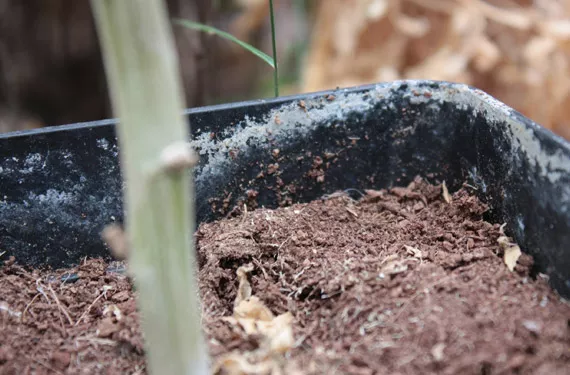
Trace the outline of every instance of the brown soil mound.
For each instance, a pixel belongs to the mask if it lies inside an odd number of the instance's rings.
[[[447,374],[564,374],[570,367],[570,306],[548,287],[544,276],[530,277],[532,259],[523,253],[511,273],[504,261],[500,227],[481,220],[486,207],[463,189],[446,204],[440,186],[431,186],[417,180],[407,188],[368,192],[359,202],[339,193],[325,199],[275,210],[259,209],[241,216],[201,226],[197,233],[198,253],[205,328],[213,360],[233,351],[244,357],[261,346],[261,337],[245,334],[243,328],[227,320],[233,313],[238,290],[237,268],[251,264],[249,279],[253,293],[276,315],[289,312],[293,315],[294,347],[278,364],[287,373],[412,374],[442,373]],[[52,373],[144,373],[143,347],[130,281],[101,260],[89,260],[76,269],[56,272],[27,271],[9,261],[0,271],[0,374]],[[64,284],[60,276],[71,276]]]

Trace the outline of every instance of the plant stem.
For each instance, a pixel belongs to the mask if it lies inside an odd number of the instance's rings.
[[[279,82],[278,65],[277,61],[276,40],[276,35],[275,26],[274,13],[273,0],[269,0],[270,8],[271,31],[272,37],[272,48],[273,52],[274,70],[274,83],[275,97],[279,97]]]
[[[120,147],[121,168],[126,181],[126,194],[125,198],[127,233],[130,246],[129,269],[133,272],[135,284],[139,292],[138,303],[142,316],[142,326],[145,337],[147,368],[150,374],[206,374],[208,363],[201,330],[199,301],[195,278],[194,249],[192,235],[194,228],[193,183],[187,170],[162,170],[161,157],[169,146],[178,142],[187,142],[190,136],[188,126],[183,116],[184,101],[177,56],[164,0],[91,0],[104,59],[114,112],[120,119],[117,129]]]

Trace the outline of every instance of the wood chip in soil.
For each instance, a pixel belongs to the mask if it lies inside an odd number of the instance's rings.
[[[531,275],[532,257],[522,254],[510,272],[498,239],[505,236],[500,226],[482,220],[487,207],[463,189],[444,200],[442,188],[416,179],[409,187],[369,192],[358,202],[343,194],[333,194],[325,199],[274,210],[258,209],[243,216],[201,225],[196,235],[205,332],[213,362],[231,353],[253,361],[253,354],[262,346],[261,337],[244,333],[243,328],[230,323],[238,288],[237,268],[250,265],[249,281],[252,292],[275,316],[289,312],[293,315],[294,348],[275,363],[285,373],[308,374],[567,374],[570,364],[570,306],[550,288],[544,275]],[[116,270],[121,264],[109,264],[99,259],[87,260],[74,269],[54,271],[27,270],[9,258],[0,271],[0,374],[102,374],[145,373],[143,345],[132,287],[128,279]]]

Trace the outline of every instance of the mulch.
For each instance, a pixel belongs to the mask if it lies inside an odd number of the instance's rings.
[[[490,224],[482,219],[487,207],[465,188],[455,193],[449,203],[444,200],[441,186],[430,185],[417,178],[409,187],[364,192],[358,201],[341,192],[308,203],[272,210],[262,208],[227,219],[201,225],[196,233],[200,290],[204,314],[204,328],[213,362],[232,352],[244,356],[262,346],[261,338],[249,334],[226,319],[233,314],[238,288],[237,268],[250,265],[249,278],[252,293],[276,315],[289,312],[293,317],[294,346],[279,363],[284,373],[321,374],[567,374],[570,368],[570,305],[549,287],[546,275],[532,273],[532,257],[522,253],[512,271],[506,266],[499,238],[504,236],[500,224]],[[73,269],[51,271],[23,268],[11,257],[0,269],[0,374],[145,374],[143,340],[139,329],[135,293],[121,263],[89,258]]]

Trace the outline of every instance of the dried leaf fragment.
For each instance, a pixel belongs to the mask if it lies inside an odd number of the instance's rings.
[[[381,191],[377,190],[367,189],[363,191],[365,192],[365,194],[371,198],[380,198],[384,197],[385,193]]]
[[[287,312],[278,316],[262,328],[262,333],[266,335],[270,340],[270,351],[277,353],[285,353],[293,347],[294,343],[293,331],[292,329],[293,315],[289,312]]]
[[[450,195],[447,187],[445,181],[443,181],[442,186],[442,194],[444,199],[448,204],[451,203],[452,198],[451,197]]]
[[[431,350],[431,353],[435,361],[438,362],[442,361],[444,358],[444,350],[446,345],[443,343],[439,343],[435,345],[434,345]]]
[[[114,333],[119,331],[120,330],[120,326],[114,322],[112,318],[104,318],[98,325],[96,332],[97,337],[101,337],[104,338],[109,337]]]
[[[514,245],[505,249],[504,256],[504,261],[508,268],[511,272],[515,270],[514,269],[518,260],[522,253],[518,245]]]
[[[541,29],[542,33],[559,40],[566,40],[570,39],[570,20],[566,19],[562,19],[558,20],[548,20],[543,22],[539,25],[539,29]]]
[[[528,10],[520,9],[507,9],[498,7],[481,0],[477,0],[472,3],[489,19],[501,24],[520,30],[527,30],[531,28],[533,24],[532,16]]]
[[[504,252],[503,258],[505,263],[510,271],[513,272],[519,258],[522,254],[519,246],[515,243],[511,242],[511,239],[504,234],[504,228],[506,224],[503,224],[500,229],[501,235],[497,240],[497,241]]]
[[[410,37],[415,38],[419,38],[425,36],[428,32],[430,28],[430,24],[428,19],[424,17],[416,18],[406,16],[403,14],[398,14],[392,21],[399,31],[403,34]]]
[[[245,333],[249,335],[261,335],[266,338],[267,348],[270,352],[283,353],[292,348],[294,341],[292,326],[293,318],[292,314],[288,312],[275,317],[267,307],[256,297],[252,296],[249,301],[242,301],[234,311],[234,316],[223,319],[232,324],[241,326]]]
[[[482,36],[477,42],[477,47],[475,56],[473,58],[474,65],[477,70],[481,72],[488,72],[498,64],[501,59],[501,52],[498,46],[494,43],[489,40],[489,38]]]
[[[348,212],[352,215],[357,218],[358,217],[358,213],[352,209],[348,207],[345,208],[347,212]]]
[[[253,296],[248,299],[240,302],[234,308],[234,317],[238,318],[251,319],[262,321],[271,321],[274,317],[272,313],[261,301],[258,297]]]
[[[129,243],[127,236],[123,230],[122,227],[116,224],[108,224],[103,230],[101,234],[103,241],[107,243],[114,257],[120,260],[127,259],[129,254]]]
[[[234,307],[239,305],[243,301],[251,297],[252,293],[252,289],[247,277],[247,274],[253,270],[253,265],[248,265],[246,266],[242,266],[238,268],[237,273],[238,280],[239,284],[236,298],[234,302]]]
[[[103,311],[103,316],[111,315],[114,316],[119,322],[122,318],[122,313],[120,309],[115,304],[111,304],[111,305],[106,306]]]
[[[422,251],[414,247],[406,245],[404,245],[404,249],[405,248],[407,253],[415,257],[415,258],[422,259]]]
[[[263,374],[268,374],[272,372],[273,363],[269,361],[264,361],[260,363],[251,364],[245,357],[243,354],[236,352],[232,352],[220,358],[214,365],[212,371],[213,374],[217,374],[221,373],[229,375]]]
[[[283,373],[281,361],[277,360],[277,356],[284,354],[294,346],[294,338],[292,325],[293,316],[289,311],[276,317],[266,305],[257,297],[253,295],[251,286],[246,275],[254,269],[252,265],[239,267],[236,273],[239,281],[238,294],[234,302],[233,316],[222,318],[223,320],[240,329],[248,335],[256,336],[260,340],[258,350],[240,353],[236,351],[220,358],[215,364],[213,373],[236,374],[272,374]]]
[[[404,272],[408,270],[408,265],[403,261],[398,259],[398,260],[391,261],[388,263],[381,269],[381,273],[385,275],[393,275],[398,274]]]
[[[19,317],[23,314],[21,312],[17,311],[11,309],[7,302],[4,301],[0,301],[0,311],[5,312],[6,312],[11,316]]]
[[[388,1],[386,0],[373,0],[368,6],[366,10],[366,12],[368,19],[373,20],[377,20],[385,16],[387,12],[388,8]]]
[[[542,330],[542,326],[541,322],[530,320],[524,320],[522,323],[522,324],[526,329],[535,334],[540,334],[541,330]]]

